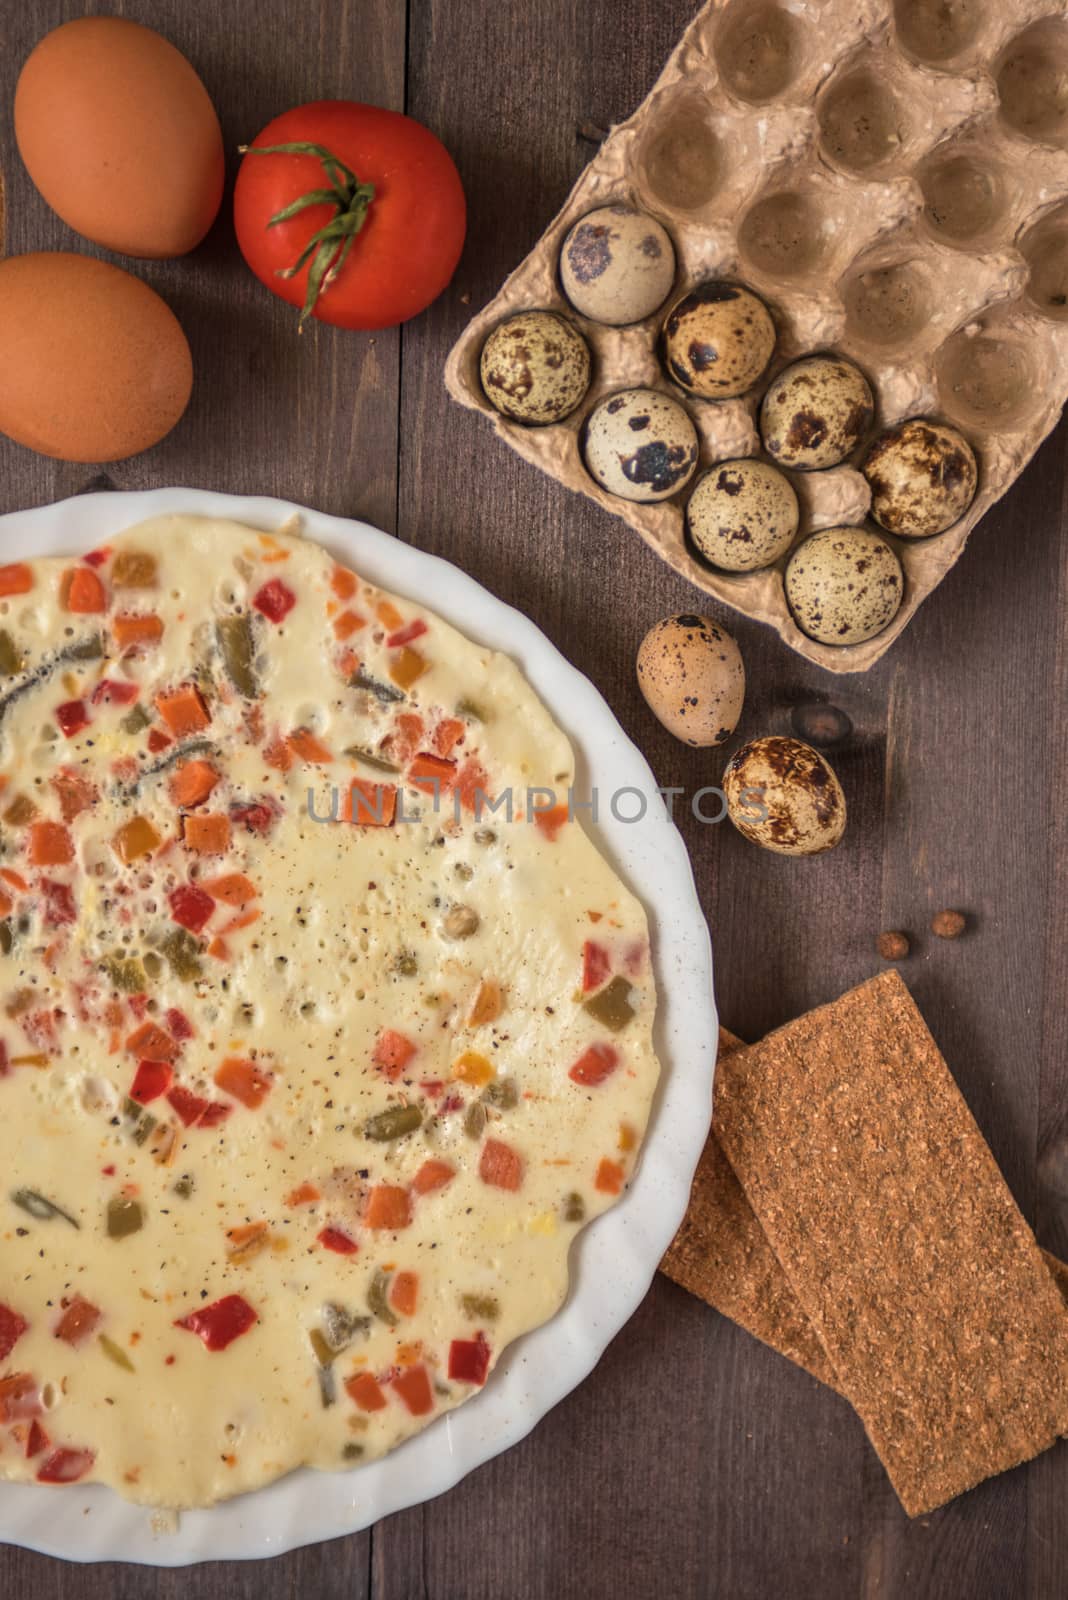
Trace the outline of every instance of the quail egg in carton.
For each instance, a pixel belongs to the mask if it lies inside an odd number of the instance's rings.
[[[867,669],[882,655],[960,554],[973,526],[1013,482],[1061,415],[1068,379],[1068,0],[712,0],[697,15],[641,108],[611,133],[536,247],[459,339],[445,373],[453,397],[485,414],[519,454],[617,515],[697,588],[774,628],[797,652],[836,673]]]

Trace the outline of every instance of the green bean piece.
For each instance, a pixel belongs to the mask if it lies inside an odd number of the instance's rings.
[[[485,1130],[487,1119],[485,1105],[480,1101],[475,1101],[470,1106],[465,1115],[463,1123],[463,1131],[469,1139],[478,1140]]]
[[[60,1217],[76,1229],[80,1228],[80,1224],[74,1217],[57,1205],[35,1191],[25,1188],[19,1188],[11,1196],[13,1203],[36,1220],[47,1221]]]
[[[392,685],[383,683],[359,667],[348,680],[348,686],[364,690],[374,695],[380,702],[385,704],[402,702],[407,698],[404,692]]]
[[[188,930],[177,926],[168,932],[160,942],[159,948],[168,962],[175,977],[184,982],[198,978],[203,974],[200,959],[200,944]]]
[[[332,1352],[338,1353],[350,1345],[357,1334],[367,1335],[371,1325],[371,1318],[354,1314],[337,1302],[325,1302],[322,1308],[322,1335]]]
[[[106,1335],[102,1334],[98,1336],[98,1341],[104,1354],[116,1365],[129,1372],[135,1372],[136,1368],[123,1349]]]
[[[384,1270],[378,1269],[373,1276],[368,1292],[367,1301],[368,1307],[376,1317],[391,1327],[396,1327],[398,1320],[397,1315],[389,1305],[388,1296],[390,1277]]]
[[[5,955],[10,954],[14,941],[14,937],[10,920],[6,919],[0,922],[0,951]]]
[[[584,1008],[598,1023],[614,1032],[618,1032],[632,1020],[635,1014],[635,1009],[630,1000],[631,986],[627,979],[617,975],[601,990],[583,1002]]]
[[[369,1118],[364,1124],[363,1133],[366,1138],[381,1142],[391,1141],[405,1136],[417,1130],[422,1122],[422,1113],[416,1105],[391,1107]]]
[[[60,651],[57,657],[57,662],[72,661],[90,661],[102,659],[104,652],[103,637],[99,633],[74,642]]]
[[[216,635],[225,670],[235,688],[246,698],[255,698],[259,692],[259,682],[254,668],[255,646],[251,617],[247,614],[234,614],[220,618],[216,625]]]
[[[136,1144],[143,1145],[157,1124],[157,1119],[136,1101],[126,1096],[123,1103],[123,1115],[134,1124],[130,1132]]]
[[[482,1099],[488,1104],[500,1110],[512,1110],[519,1102],[519,1092],[515,1080],[510,1078],[504,1078],[492,1081],[482,1090]]]
[[[131,736],[138,734],[151,724],[152,718],[144,705],[137,703],[120,721],[120,727],[122,731]]]
[[[147,975],[139,958],[126,956],[122,951],[109,954],[102,960],[101,965],[113,987],[123,992],[132,994],[144,992],[147,987]]]
[[[498,1318],[500,1309],[498,1300],[493,1295],[461,1294],[460,1302],[466,1316],[472,1321],[493,1321]]]
[[[569,1192],[564,1199],[564,1217],[566,1221],[580,1223],[585,1220],[586,1212],[584,1200],[578,1192]]]
[[[324,1366],[320,1365],[317,1369],[317,1375],[322,1405],[325,1410],[336,1403],[337,1395],[336,1375],[330,1365]]]
[[[22,670],[23,664],[23,659],[8,630],[0,630],[0,674],[7,676],[13,676]]]
[[[107,1208],[107,1234],[110,1239],[122,1239],[142,1230],[144,1218],[143,1210],[139,1202],[129,1196],[117,1195],[109,1200]]]
[[[309,1331],[309,1339],[318,1363],[321,1368],[329,1367],[338,1352],[331,1347],[323,1333],[319,1328],[314,1328]]]
[[[463,718],[480,723],[487,723],[490,719],[481,704],[466,697],[462,697],[456,705],[456,714]]]

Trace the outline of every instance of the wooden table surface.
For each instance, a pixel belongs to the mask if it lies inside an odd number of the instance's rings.
[[[235,250],[227,210],[191,260],[135,266],[172,303],[189,335],[198,371],[192,407],[173,435],[145,456],[109,468],[103,486],[191,485],[280,496],[367,519],[457,563],[530,617],[595,681],[664,784],[716,783],[723,756],[683,750],[653,720],[634,685],[634,650],[653,620],[700,602],[625,526],[521,464],[478,418],[450,404],[442,387],[442,362],[465,321],[532,245],[593,150],[581,131],[622,119],[638,104],[694,8],[687,0],[185,0],[132,0],[110,8],[157,26],[193,59],[217,104],[230,151],[283,108],[315,97],[346,96],[406,110],[431,125],[456,155],[470,199],[469,243],[452,288],[404,332],[363,336],[314,325],[298,340],[290,312],[252,280]],[[964,557],[888,656],[870,674],[837,680],[793,655],[769,632],[730,618],[750,674],[743,733],[787,731],[796,704],[829,700],[849,712],[855,737],[836,758],[852,819],[845,843],[829,857],[795,864],[748,847],[730,828],[682,823],[713,935],[721,1017],[750,1039],[872,974],[876,932],[901,926],[916,936],[905,974],[1018,1200],[1045,1245],[1068,1256],[1068,881],[1066,440],[1063,427],[973,537]],[[80,1568],[0,1547],[0,1595],[125,1600],[143,1596],[339,1600],[596,1600],[623,1595],[688,1600],[1056,1597],[1068,1593],[1068,1445],[979,1489],[938,1514],[908,1523],[849,1406],[661,1277],[592,1376],[521,1444],[439,1499],[350,1538],[269,1561],[156,1573],[129,1566]],[[8,184],[7,251],[80,247],[29,186],[15,151],[9,112],[17,68],[39,35],[85,8],[73,0],[24,0],[5,6],[0,33],[1,165]],[[0,511],[58,499],[98,481],[93,469],[44,461],[0,438]],[[940,943],[925,932],[931,912],[963,907],[972,925],[960,943]]]

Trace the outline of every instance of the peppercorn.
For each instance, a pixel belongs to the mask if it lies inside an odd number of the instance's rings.
[[[877,936],[876,943],[877,952],[881,958],[887,961],[897,961],[905,959],[908,955],[910,950],[910,943],[906,934],[900,931],[884,931]]]
[[[931,931],[940,938],[947,939],[956,939],[965,931],[966,923],[966,918],[960,911],[947,909],[939,912],[931,919]]]

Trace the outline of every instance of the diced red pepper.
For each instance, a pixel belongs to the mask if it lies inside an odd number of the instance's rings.
[[[582,992],[586,993],[600,988],[607,980],[611,972],[611,958],[608,951],[601,945],[593,941],[585,941],[583,948]]]
[[[594,1188],[601,1192],[614,1195],[621,1192],[624,1179],[624,1170],[620,1164],[607,1158],[602,1158],[599,1163],[594,1180]]]
[[[46,927],[57,927],[76,922],[77,911],[71,887],[63,883],[42,877],[38,882],[43,901],[43,919]]]
[[[518,1191],[522,1182],[524,1163],[519,1154],[502,1141],[489,1137],[482,1149],[479,1166],[479,1176],[485,1184],[511,1191]]]
[[[555,841],[561,829],[569,819],[569,808],[567,804],[561,804],[545,809],[535,808],[531,813],[531,820],[550,843]]]
[[[619,1061],[618,1053],[612,1045],[605,1043],[596,1043],[588,1048],[578,1059],[569,1070],[569,1077],[575,1082],[585,1086],[598,1086],[617,1068]]]
[[[360,1410],[370,1413],[385,1408],[388,1402],[386,1396],[373,1374],[367,1371],[362,1371],[345,1380],[345,1389]]]
[[[463,1382],[481,1386],[486,1382],[491,1358],[491,1349],[481,1329],[474,1340],[453,1340],[450,1344],[448,1364],[448,1376],[451,1381]]]
[[[352,1255],[358,1252],[359,1247],[356,1241],[347,1234],[341,1230],[329,1226],[323,1228],[317,1235],[318,1242],[326,1249],[342,1255]]]
[[[26,1420],[44,1411],[36,1379],[30,1373],[14,1373],[0,1379],[0,1423]]]
[[[91,1468],[95,1460],[95,1452],[88,1449],[59,1448],[53,1451],[48,1455],[37,1473],[37,1481],[42,1483],[63,1484],[73,1483],[83,1478]]]
[[[280,579],[275,578],[270,580],[262,586],[252,598],[252,605],[272,622],[279,623],[287,616],[296,603],[296,597],[292,590]]]
[[[168,748],[174,741],[158,728],[153,727],[149,730],[147,743],[150,753],[157,754]]]
[[[419,1364],[401,1370],[392,1378],[392,1385],[398,1393],[409,1412],[416,1416],[426,1415],[432,1411],[434,1406],[433,1394],[428,1372],[424,1364]]]
[[[102,1314],[98,1308],[80,1296],[75,1296],[70,1301],[53,1330],[54,1337],[75,1347],[84,1342],[93,1332],[101,1320]]]
[[[12,563],[0,567],[0,598],[29,592],[33,586],[33,572],[27,563]]]
[[[133,683],[104,678],[96,685],[91,696],[91,704],[102,704],[130,705],[138,698],[139,688]]]
[[[167,1008],[165,1015],[167,1027],[172,1036],[175,1040],[184,1041],[194,1036],[194,1030],[186,1015],[179,1009],[175,1007]]]
[[[85,554],[82,558],[85,563],[94,568],[98,568],[105,564],[109,558],[111,553],[110,547],[101,547]]]
[[[274,804],[266,801],[256,802],[236,802],[229,807],[229,815],[231,820],[244,826],[252,833],[263,836],[267,834],[278,816],[278,810]]]
[[[166,1098],[185,1126],[208,1128],[218,1125],[230,1115],[233,1108],[228,1103],[210,1101],[179,1084],[167,1091]]]
[[[184,884],[171,891],[168,897],[171,917],[174,921],[194,934],[199,934],[215,911],[215,902],[211,895],[194,885]]]
[[[98,790],[90,780],[70,768],[63,768],[50,779],[50,783],[57,795],[64,822],[70,823],[75,817],[91,807],[98,798]]]
[[[246,1332],[259,1320],[256,1312],[240,1294],[230,1294],[211,1304],[198,1309],[175,1321],[175,1326],[197,1334],[208,1350],[215,1352],[223,1350],[238,1337]]]
[[[6,1041],[0,1040],[0,1079],[10,1075],[11,1071],[10,1061]],[[2,1340],[2,1325],[0,1325],[0,1359],[3,1359]]]
[[[65,597],[66,610],[76,614],[98,614],[107,610],[107,598],[103,583],[94,571],[83,567],[67,570],[61,581],[61,592]]]
[[[74,860],[74,844],[70,833],[65,825],[50,819],[32,821],[28,830],[28,857],[31,864],[37,866],[60,866],[68,864]]]
[[[50,1447],[50,1441],[49,1437],[36,1418],[30,1422],[26,1440],[25,1455],[27,1459],[31,1459]]]
[[[83,700],[78,699],[62,703],[55,708],[54,714],[61,731],[66,738],[71,738],[91,723]]]
[[[387,648],[397,648],[407,645],[427,633],[428,629],[426,622],[421,619],[415,619],[406,625],[388,636],[386,640]]]
[[[174,1077],[173,1067],[169,1063],[144,1060],[139,1062],[129,1094],[131,1099],[144,1105],[164,1094],[171,1088]]]
[[[150,1021],[146,1021],[125,1040],[125,1048],[141,1058],[156,1061],[173,1061],[179,1052],[178,1044],[167,1032]]]
[[[0,1361],[5,1361],[18,1340],[29,1327],[29,1323],[19,1314],[0,1302]]]
[[[415,1055],[417,1050],[416,1045],[403,1034],[393,1029],[384,1029],[379,1035],[372,1053],[372,1059],[375,1065],[391,1079],[398,1078]]]

